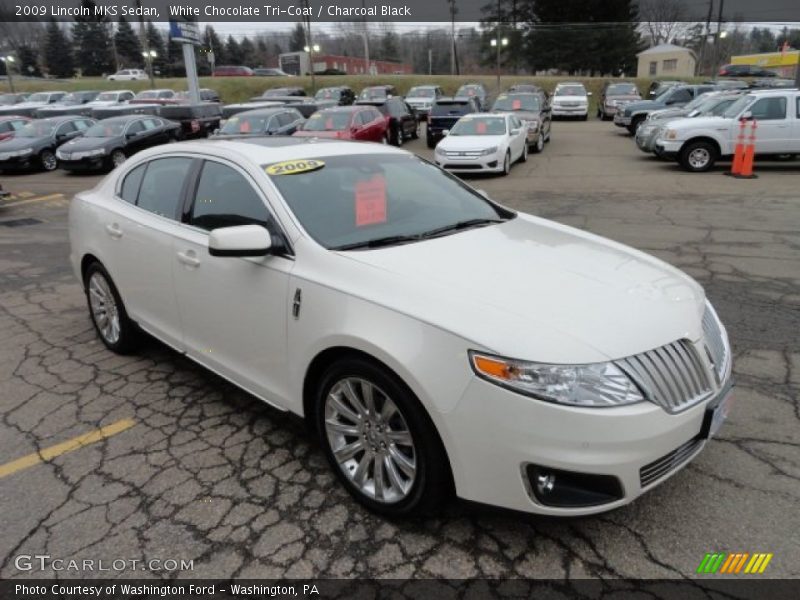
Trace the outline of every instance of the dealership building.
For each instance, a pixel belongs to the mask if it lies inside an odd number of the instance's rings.
[[[313,66],[315,75],[327,72],[336,71],[351,75],[367,74],[378,75],[401,74],[412,74],[412,65],[392,61],[374,60],[367,62],[364,58],[358,57],[321,54],[313,54]],[[279,67],[288,74],[295,75],[311,74],[312,57],[308,52],[300,51],[280,54],[279,59]]]

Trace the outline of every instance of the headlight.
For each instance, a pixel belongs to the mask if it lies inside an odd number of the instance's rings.
[[[478,376],[492,383],[541,400],[567,405],[585,407],[604,407],[628,405],[644,401],[642,394],[626,374],[612,363],[598,363],[582,365],[556,365],[526,362],[481,354],[470,350],[470,357],[472,368]]]
[[[529,130],[534,131],[534,132],[538,130],[539,124],[537,120],[526,120],[528,121],[523,121],[527,126]]]
[[[489,148],[488,148],[481,151],[481,155],[484,156],[494,154],[497,152],[498,148],[497,146]]]
[[[107,152],[104,148],[101,148],[90,151],[85,152],[85,156],[96,156],[103,155]]]
[[[667,129],[664,135],[665,139],[672,140],[678,139],[677,138],[677,131],[673,129]]]
[[[435,148],[435,154],[439,154],[443,155],[445,154],[445,150],[439,146],[437,145]]]

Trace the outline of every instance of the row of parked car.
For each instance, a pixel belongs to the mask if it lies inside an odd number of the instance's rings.
[[[686,170],[692,172],[706,172],[720,160],[728,159],[733,156],[743,123],[747,129],[747,135],[755,131],[755,152],[757,156],[792,160],[800,151],[800,93],[796,88],[779,85],[771,85],[764,89],[735,85],[725,82],[711,82],[689,86],[678,82],[662,82],[662,88],[649,100],[630,100],[615,106],[614,123],[630,132],[640,150],[666,160],[675,160]]]

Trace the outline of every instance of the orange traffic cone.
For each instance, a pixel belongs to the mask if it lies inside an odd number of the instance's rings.
[[[743,118],[740,122],[740,129],[738,134],[733,163],[730,172],[724,173],[727,175],[735,176],[740,174],[744,157],[745,149],[745,132],[746,122]]]
[[[755,147],[757,123],[755,119],[752,120],[751,131],[748,143],[745,148],[741,169],[739,173],[734,175],[734,177],[741,178],[758,178],[753,172],[754,153]]]

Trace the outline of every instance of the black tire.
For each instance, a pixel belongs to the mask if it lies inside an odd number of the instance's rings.
[[[106,347],[118,354],[129,354],[137,348],[141,340],[141,332],[136,325],[128,316],[123,302],[109,274],[99,262],[95,261],[88,266],[84,275],[84,286],[90,318],[99,337]],[[110,340],[103,332],[95,316],[90,297],[90,287],[93,277],[102,278],[106,283],[115,303],[119,322],[119,337],[114,341]]]
[[[109,165],[111,169],[115,168],[120,165],[124,163],[127,158],[123,150],[119,148],[115,148],[109,155]]]
[[[639,116],[633,118],[630,125],[627,128],[631,135],[635,135],[639,127],[646,117],[643,116]]]
[[[58,166],[57,160],[55,155],[51,149],[45,149],[40,152],[39,156],[39,160],[43,170],[50,172],[56,170]]]
[[[512,162],[511,164],[510,150],[507,150],[506,154],[504,158],[503,169],[501,173],[504,177],[510,174],[511,170]]]
[[[409,515],[427,515],[437,512],[452,493],[452,478],[444,446],[430,418],[412,391],[395,375],[382,366],[364,357],[353,356],[338,361],[328,367],[315,391],[314,420],[321,445],[333,471],[350,494],[361,504],[373,512],[389,517],[401,517]],[[401,500],[391,503],[377,501],[363,492],[344,474],[343,469],[336,460],[327,435],[325,406],[328,395],[336,383],[349,378],[363,379],[381,390],[393,401],[403,418],[413,441],[417,470],[411,487]]]
[[[426,138],[426,143],[428,148],[431,149],[435,148],[436,144],[436,142],[432,137],[428,136]]]
[[[582,116],[581,119],[583,121],[587,121],[588,119],[588,112],[587,114]]]
[[[394,129],[393,139],[392,144],[398,147],[402,147],[404,140],[404,134],[402,125],[403,124],[399,123]]]
[[[718,152],[716,147],[710,142],[701,140],[685,144],[681,150],[678,159],[680,165],[686,170],[692,172],[705,172],[711,169],[718,158]]]
[[[411,139],[415,140],[419,138],[419,127],[420,129],[419,121],[417,121],[415,125],[415,127],[411,135]]]

